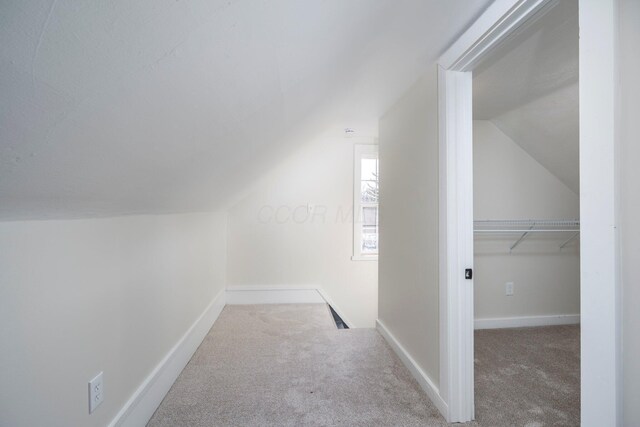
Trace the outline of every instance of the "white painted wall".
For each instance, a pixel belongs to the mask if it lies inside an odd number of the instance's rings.
[[[106,426],[158,363],[178,341],[224,286],[226,214],[182,214],[161,216],[134,216],[105,219],[57,221],[11,222],[0,223],[0,406],[0,426]],[[92,415],[88,414],[87,382],[100,371],[104,371],[105,401]]]
[[[311,141],[284,161],[269,174],[260,180],[246,197],[229,210],[228,243],[228,286],[309,286],[322,288],[351,327],[374,327],[377,314],[377,261],[352,261],[352,239],[353,171],[354,143],[373,142],[372,138],[345,138],[342,130],[327,133]],[[306,205],[313,205],[313,210],[309,211]]]
[[[376,123],[380,115],[492,0],[405,1],[387,0],[316,1],[282,0],[276,2],[219,0],[90,2],[4,0],[0,2],[0,124],[0,218],[19,220],[203,211],[227,208],[240,192],[299,146],[298,134],[337,125],[358,126],[353,122]]]
[[[620,242],[623,319],[623,426],[640,425],[640,348],[640,289],[637,268],[640,264],[640,196],[639,186],[640,182],[640,145],[638,141],[640,134],[640,83],[637,72],[640,67],[640,55],[637,50],[640,45],[640,2],[636,0],[619,0],[619,30],[620,110],[620,161],[620,192],[619,196],[620,210]]]
[[[561,251],[559,247],[571,234],[559,233],[527,237],[510,255],[509,248],[518,236],[476,235],[474,264],[475,308],[475,319],[484,319],[552,315],[572,315],[580,313],[580,264],[578,239]],[[545,168],[494,125],[491,121],[478,120],[474,122],[474,219],[579,219],[579,196]],[[514,296],[505,296],[505,282],[515,282]]]
[[[379,270],[379,319],[437,387],[439,383],[439,307],[438,198],[439,190],[437,70],[434,65],[422,78],[411,87],[381,119],[379,124],[380,164],[380,220],[381,224]]]
[[[490,120],[534,158],[575,192],[579,193],[579,133],[578,70],[579,66],[578,45],[578,0],[564,0],[557,2],[549,12],[529,23],[497,48],[473,71],[474,99],[474,119]]]

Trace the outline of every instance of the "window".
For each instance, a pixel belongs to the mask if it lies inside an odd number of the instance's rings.
[[[356,145],[354,159],[354,225],[354,240],[353,260],[376,260],[378,255],[378,247],[379,187],[379,170],[378,149],[377,145]]]

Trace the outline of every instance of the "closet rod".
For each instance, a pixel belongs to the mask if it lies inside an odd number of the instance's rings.
[[[564,247],[579,235],[580,231],[580,221],[576,219],[569,220],[478,220],[474,221],[474,233],[518,234],[522,233],[518,239],[510,246],[510,253],[528,236],[532,233],[551,232],[574,232],[574,234],[561,245],[560,250]]]
[[[569,220],[478,220],[474,221],[474,227],[475,231],[508,231],[512,230],[517,231],[538,230],[559,231],[567,229],[571,231],[579,230],[580,221],[575,219]]]

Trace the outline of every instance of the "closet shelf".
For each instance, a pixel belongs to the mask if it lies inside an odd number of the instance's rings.
[[[570,220],[478,220],[474,221],[474,233],[481,234],[520,234],[520,237],[510,246],[510,251],[516,248],[529,234],[536,233],[563,232],[573,232],[573,235],[560,245],[560,249],[564,248],[566,245],[579,236],[580,228],[580,221],[576,219]]]

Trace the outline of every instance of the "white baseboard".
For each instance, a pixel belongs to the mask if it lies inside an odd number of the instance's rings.
[[[276,304],[299,303],[328,303],[340,317],[346,325],[352,328],[353,324],[350,320],[321,287],[310,285],[269,285],[267,286],[235,286],[227,287],[226,303],[231,305],[254,304]]]
[[[580,324],[580,314],[575,314],[573,315],[555,315],[535,316],[521,317],[497,318],[475,319],[474,324],[475,329],[491,329],[506,328],[527,327],[561,325]]]
[[[398,356],[420,385],[432,402],[434,403],[445,419],[448,419],[448,406],[439,393],[439,389],[425,372],[420,367],[417,363],[385,326],[379,319],[376,321],[377,329],[379,332]]]
[[[111,427],[138,427],[146,425],[149,420],[162,401],[166,394],[203,340],[222,311],[225,305],[226,292],[222,289],[199,317],[138,388],[109,425]]]
[[[278,304],[301,303],[325,303],[325,300],[316,287],[304,286],[235,286],[226,288],[226,303],[230,305],[259,304]]]

